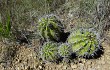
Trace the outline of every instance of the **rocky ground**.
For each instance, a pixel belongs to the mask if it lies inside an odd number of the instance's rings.
[[[45,63],[45,64],[41,61],[39,60],[36,51],[37,53],[38,44],[40,43],[36,43],[39,41],[34,40],[33,43],[33,47],[27,47],[26,45],[24,46],[15,46],[11,48],[13,49],[10,49],[10,50],[14,51],[14,49],[17,51],[13,53],[16,54],[12,56],[13,52],[7,52],[9,53],[7,55],[6,50],[4,50],[2,49],[6,49],[6,45],[2,43],[0,43],[0,47],[2,47],[1,51],[2,51],[0,55],[0,70],[110,70],[110,44],[109,40],[105,40],[102,44],[104,51],[105,52],[101,55],[102,56],[96,59],[80,59],[82,58],[74,60],[73,62],[68,64],[64,63],[54,64],[56,63]],[[110,36],[110,30],[107,35],[108,39]],[[7,58],[5,57],[8,56]],[[8,50],[9,51],[9,49]]]

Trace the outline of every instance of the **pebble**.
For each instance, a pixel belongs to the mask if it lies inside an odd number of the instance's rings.
[[[103,61],[100,61],[100,64],[105,64],[107,62]]]
[[[106,59],[109,60],[110,60],[110,56],[107,56]]]
[[[74,65],[72,64],[71,64],[71,68],[74,69],[76,69],[78,67],[75,63]]]
[[[64,65],[62,64],[57,65],[58,68],[60,68]]]
[[[82,70],[85,68],[84,64],[80,63],[79,62],[78,67],[79,69]]]
[[[86,61],[88,62],[85,64],[90,65],[93,63],[91,61]]]
[[[86,63],[86,60],[84,59],[81,60],[83,61],[81,62]]]
[[[44,67],[40,66],[39,65],[39,69],[42,69]]]
[[[64,68],[62,69],[67,69],[67,65],[66,65],[62,67]]]
[[[100,69],[100,66],[99,65],[95,68]]]

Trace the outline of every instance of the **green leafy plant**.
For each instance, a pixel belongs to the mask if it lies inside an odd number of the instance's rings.
[[[1,22],[0,23],[0,36],[7,38],[10,36],[11,29],[11,25],[10,20],[11,20],[9,14],[6,21],[6,25],[2,25],[4,24]]]
[[[41,18],[38,23],[39,23],[38,26],[39,32],[41,36],[44,40],[58,41],[60,40],[60,36],[63,31],[63,27],[64,28],[60,21],[58,19],[55,15],[48,15],[46,16]]]
[[[46,42],[42,47],[41,52],[41,56],[44,61],[46,60],[49,61],[56,61],[58,58],[58,44],[56,43],[50,42]]]
[[[74,53],[75,51],[78,56],[84,56],[82,57],[87,56],[94,56],[94,54],[99,47],[100,47],[99,44],[99,39],[98,34],[95,33],[95,32],[87,30],[76,30],[75,32],[71,33],[69,37],[68,38],[68,43],[71,43],[72,45],[72,49]]]
[[[60,55],[60,56],[65,57],[69,57],[70,56],[72,52],[71,47],[68,43],[62,43],[59,47],[58,51]]]

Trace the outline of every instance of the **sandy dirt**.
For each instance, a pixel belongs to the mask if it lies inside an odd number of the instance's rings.
[[[2,49],[1,51],[3,52],[0,52],[1,53],[0,56],[0,61],[1,59],[0,66],[0,70],[110,70],[110,42],[109,44],[108,40],[105,40],[102,44],[104,51],[105,52],[101,55],[102,56],[96,59],[88,59],[90,60],[84,59],[80,59],[82,58],[75,60],[75,61],[68,64],[64,63],[54,64],[56,63],[49,63],[49,62],[44,64],[44,63],[41,62],[43,61],[39,61],[36,51],[36,48],[38,48],[38,44],[37,41],[34,41],[33,43],[33,47],[20,46],[16,46],[16,50],[17,49],[14,57],[6,60],[8,62],[5,62],[1,61],[6,59],[6,55],[2,55],[6,52],[6,50],[2,50],[7,48],[5,47],[6,45],[2,43],[1,42],[0,47],[2,47]],[[110,36],[109,34],[108,36]]]

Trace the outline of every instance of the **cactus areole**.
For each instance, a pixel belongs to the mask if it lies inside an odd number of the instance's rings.
[[[76,52],[78,56],[84,56],[82,57],[87,56],[94,56],[94,55],[96,51],[96,50],[100,48],[99,43],[99,37],[97,33],[92,31],[86,30],[77,30],[73,32],[73,34],[72,32],[68,38],[68,43],[71,43],[72,44],[72,48],[73,52]]]
[[[60,39],[60,35],[63,31],[64,27],[63,26],[56,16],[54,15],[48,15],[44,17],[43,17],[39,20],[38,25],[39,32],[42,38],[46,40],[55,41],[59,41]]]

